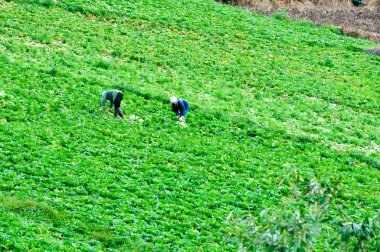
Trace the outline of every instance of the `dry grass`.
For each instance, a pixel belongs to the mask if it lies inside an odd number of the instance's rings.
[[[247,0],[225,1],[221,0],[220,2],[232,2],[238,6],[250,9],[254,11],[262,13],[266,15],[270,15],[285,8],[289,17],[295,19],[311,21],[319,25],[324,24],[332,25],[340,28],[346,35],[356,37],[360,36],[372,41],[380,43],[380,0],[364,0],[363,5],[359,7],[355,7],[350,0],[341,1],[337,0],[322,0],[300,1],[295,1],[285,0],[281,1],[261,0]]]

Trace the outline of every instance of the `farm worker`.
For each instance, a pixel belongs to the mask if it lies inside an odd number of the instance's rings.
[[[189,109],[189,105],[187,101],[183,99],[177,99],[176,97],[172,97],[171,96],[170,101],[172,104],[172,109],[176,114],[179,119],[180,120],[184,120],[187,113]]]
[[[100,110],[104,110],[103,109],[108,99],[110,102],[110,107],[105,111],[108,113],[110,109],[114,106],[115,107],[114,114],[114,115],[116,118],[118,114],[121,118],[125,118],[124,117],[123,111],[120,108],[121,100],[122,102],[123,95],[120,91],[116,90],[109,90],[111,91],[106,91],[102,92],[102,102]]]

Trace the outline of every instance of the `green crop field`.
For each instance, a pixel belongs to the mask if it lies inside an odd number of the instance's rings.
[[[328,26],[318,27],[308,22],[291,21],[282,12],[270,18],[209,0],[122,1],[80,0],[0,0],[0,251],[236,251],[239,247],[239,238],[231,235],[236,225],[228,220],[233,216],[237,219],[248,214],[256,215],[265,209],[296,208],[306,200],[301,197],[295,200],[288,196],[293,187],[281,181],[293,173],[306,182],[299,187],[306,188],[309,181],[316,180],[324,186],[338,188],[334,201],[347,215],[347,222],[374,217],[380,207],[380,57],[364,53],[361,49],[377,45],[363,39],[343,36],[339,30]],[[101,91],[119,88],[125,94],[121,106],[126,116],[124,121],[100,111]],[[184,126],[179,125],[168,98],[173,95],[187,100],[191,107]],[[329,234],[323,233],[316,238],[316,249],[322,251]]]

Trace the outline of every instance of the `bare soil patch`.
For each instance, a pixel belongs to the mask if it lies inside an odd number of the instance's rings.
[[[380,8],[374,9],[357,8],[337,9],[327,9],[315,7],[309,8],[292,8],[288,9],[288,13],[289,17],[296,19],[310,20],[317,24],[327,24],[336,26],[341,28],[344,33],[350,36],[357,37],[361,36],[367,39],[380,43]]]
[[[319,25],[324,24],[332,25],[341,29],[343,33],[349,36],[358,37],[360,36],[375,42],[380,43],[380,0],[363,1],[363,6],[355,6],[349,1],[336,1],[328,2],[327,0],[295,2],[289,1],[248,0],[225,1],[221,0],[220,1],[234,4],[241,7],[249,9],[256,12],[262,13],[269,16],[281,10],[286,10],[289,17],[294,19],[311,21]]]

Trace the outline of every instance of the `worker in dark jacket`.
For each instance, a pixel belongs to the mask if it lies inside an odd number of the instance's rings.
[[[189,105],[187,101],[183,99],[178,99],[175,97],[171,97],[170,100],[172,104],[172,109],[176,114],[179,119],[180,120],[184,120],[187,113],[189,109]]]
[[[107,108],[106,112],[110,112],[109,111],[113,106],[115,107],[114,114],[114,115],[116,118],[118,114],[123,120],[124,116],[123,112],[120,108],[120,106],[123,96],[123,95],[120,91],[116,90],[112,90],[108,91],[104,91],[102,94],[102,101],[100,110],[103,110],[107,100],[111,101],[110,102],[110,104],[109,108]]]

